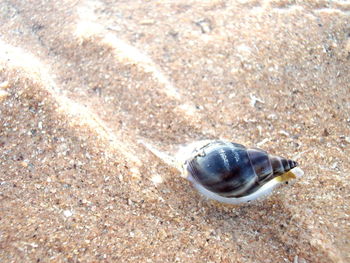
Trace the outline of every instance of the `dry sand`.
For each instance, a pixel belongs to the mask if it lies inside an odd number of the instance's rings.
[[[349,179],[350,127],[350,3],[346,1],[269,1],[265,0],[217,1],[43,1],[1,0],[0,8],[0,262],[208,262],[350,262]],[[249,205],[237,206],[223,205],[200,196],[186,180],[137,142],[140,138],[163,150],[171,151],[179,144],[207,138],[224,138],[250,146],[258,146],[272,153],[296,159],[305,172],[305,176],[293,185],[283,187],[265,200]]]

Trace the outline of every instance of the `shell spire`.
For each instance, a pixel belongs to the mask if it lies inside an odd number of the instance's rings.
[[[259,179],[259,182],[264,182],[262,181],[273,179],[273,178],[283,174],[298,166],[297,162],[292,160],[277,156],[268,154],[266,151],[259,149],[247,149],[247,150],[251,164],[255,172]]]

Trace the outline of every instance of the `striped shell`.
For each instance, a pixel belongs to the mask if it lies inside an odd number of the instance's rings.
[[[185,163],[183,168],[188,172],[187,176],[189,180],[193,182],[197,189],[208,197],[222,202],[231,203],[240,203],[253,200],[262,195],[268,194],[275,187],[283,181],[281,176],[289,171],[297,166],[296,162],[291,160],[276,156],[271,155],[261,149],[247,148],[240,144],[217,140],[207,143],[203,146],[194,150],[191,157]],[[284,180],[284,182],[291,178],[297,177],[294,175]]]
[[[186,178],[193,183],[197,190],[207,197],[224,203],[235,204],[245,203],[267,195],[275,188],[281,184],[298,177],[304,174],[295,161],[271,155],[261,149],[251,148],[247,148],[240,144],[219,140],[210,140],[196,141],[192,143],[181,147],[175,156],[171,156],[164,152],[158,150],[150,144],[140,140],[139,142],[149,150],[169,165],[179,170],[182,176]]]

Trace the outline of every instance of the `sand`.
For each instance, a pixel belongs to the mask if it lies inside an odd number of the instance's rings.
[[[5,262],[328,262],[350,262],[349,180],[350,166],[350,3],[346,1],[270,1],[264,0],[218,1],[30,1],[10,0],[0,2],[0,261]],[[205,199],[175,170],[154,155],[137,141],[143,140],[170,154],[180,145],[198,140],[223,138],[296,160],[306,175],[293,184],[281,187],[265,200],[241,206],[225,205]]]

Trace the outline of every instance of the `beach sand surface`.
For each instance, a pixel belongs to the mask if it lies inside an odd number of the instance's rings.
[[[350,185],[350,3],[346,1],[241,0],[237,1],[119,1],[99,0],[33,1],[5,0],[0,2],[0,262],[290,262],[295,263],[350,262]],[[198,140],[222,138],[253,147],[259,147],[271,153],[296,160],[306,174],[294,183],[280,188],[264,200],[241,206],[225,205],[204,198],[174,169],[158,158],[139,142],[144,141],[158,149],[174,154],[178,146]]]

